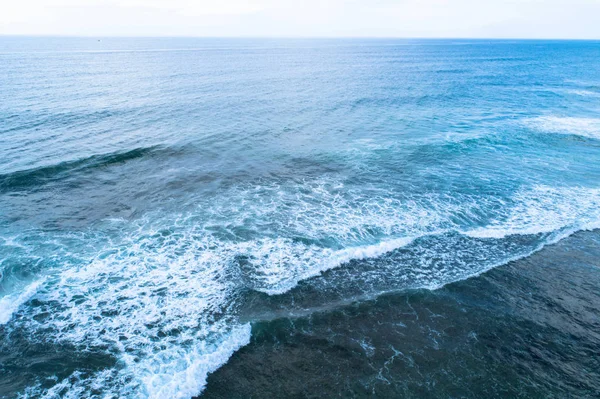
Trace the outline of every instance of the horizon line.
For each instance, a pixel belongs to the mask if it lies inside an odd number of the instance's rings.
[[[105,38],[136,39],[151,38],[156,39],[163,38],[167,39],[171,38],[192,39],[269,39],[273,40],[288,39],[305,40],[309,39],[318,40],[367,39],[379,40],[383,39],[394,40],[495,40],[540,41],[600,41],[600,37],[596,38],[562,37],[512,37],[508,36],[504,37],[488,37],[442,36],[438,37],[408,36],[299,36],[273,35],[223,36],[193,35],[99,35],[77,34],[28,34],[14,33],[4,34],[0,33],[0,37],[4,38],[9,37],[52,38]]]

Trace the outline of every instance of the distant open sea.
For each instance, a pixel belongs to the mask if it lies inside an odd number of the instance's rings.
[[[600,164],[600,42],[587,41],[166,39],[0,37],[0,398],[277,398],[371,397],[392,398],[598,398],[600,394]]]

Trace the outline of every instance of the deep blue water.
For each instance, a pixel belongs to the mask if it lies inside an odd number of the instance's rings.
[[[0,397],[190,398],[204,391],[208,374],[220,368],[243,346],[252,354],[250,372],[260,374],[260,350],[265,331],[294,319],[300,324],[319,316],[321,338],[335,330],[350,331],[353,324],[335,317],[337,310],[354,303],[367,326],[388,318],[404,324],[402,313],[380,312],[381,320],[367,319],[383,294],[417,292],[442,307],[448,287],[490,293],[483,283],[456,283],[508,265],[512,261],[541,255],[547,246],[559,246],[561,266],[597,247],[595,232],[584,244],[567,245],[573,233],[600,228],[600,42],[538,41],[303,40],[22,38],[0,37]],[[587,394],[600,386],[594,378],[555,392],[542,384],[522,395]],[[468,317],[452,307],[439,311],[447,318],[474,325],[495,308],[490,298]],[[385,391],[367,388],[356,395],[419,396],[420,390]],[[587,332],[597,327],[598,311],[570,321]],[[366,352],[380,353],[367,337],[376,330],[365,328],[354,338]],[[527,287],[510,285],[497,292],[511,298],[527,298]],[[589,260],[586,292],[594,293],[598,265]],[[426,378],[421,374],[397,369],[386,381]],[[591,346],[579,359],[600,354],[600,341],[590,334]],[[489,392],[460,391],[460,383],[449,395],[476,397]],[[251,396],[249,384],[230,397]],[[484,364],[487,352],[468,352]],[[589,299],[586,309],[599,305],[598,296]],[[543,289],[542,303],[557,292]],[[470,373],[469,363],[453,370]],[[527,334],[538,334],[534,321]]]

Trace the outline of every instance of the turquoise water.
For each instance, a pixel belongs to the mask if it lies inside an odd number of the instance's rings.
[[[0,397],[81,397],[190,398],[204,391],[208,374],[222,367],[233,354],[252,340],[252,327],[271,320],[305,317],[391,293],[437,289],[529,256],[581,230],[600,229],[600,42],[497,41],[134,39],[0,38]]]

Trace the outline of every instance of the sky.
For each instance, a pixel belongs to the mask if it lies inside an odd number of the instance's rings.
[[[600,0],[328,0],[78,0],[0,0],[0,35],[121,36],[197,36],[220,37],[392,37],[516,38],[559,38],[600,39]]]

